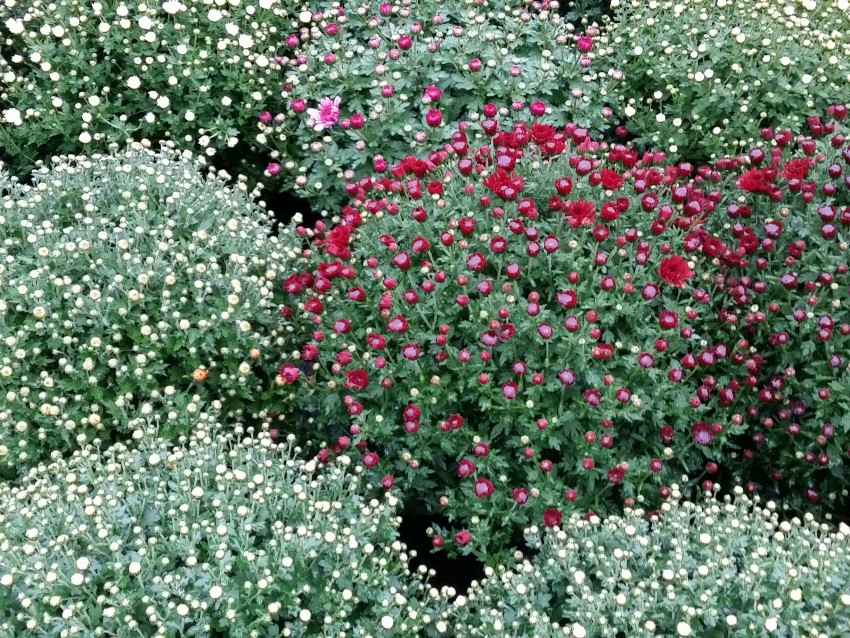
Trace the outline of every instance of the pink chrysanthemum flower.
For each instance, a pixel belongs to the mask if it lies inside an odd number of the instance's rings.
[[[338,121],[340,113],[340,107],[341,98],[339,97],[332,99],[328,97],[323,97],[319,103],[318,108],[308,108],[307,111],[308,116],[307,125],[314,128],[317,132],[329,128]]]

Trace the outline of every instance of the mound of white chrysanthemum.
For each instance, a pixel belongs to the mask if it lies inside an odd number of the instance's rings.
[[[850,528],[842,524],[837,531],[815,521],[811,515],[784,521],[771,501],[764,506],[737,491],[734,499],[715,500],[709,496],[699,504],[675,499],[655,514],[638,509],[601,521],[596,516],[587,521],[576,514],[557,531],[541,535],[536,528],[527,529],[527,539],[540,553],[511,569],[487,570],[487,579],[473,587],[452,613],[439,617],[453,635],[489,637],[497,635],[572,636],[719,636],[734,635],[841,636],[850,628]]]
[[[131,637],[142,636],[364,636],[417,635],[431,620],[421,601],[440,611],[442,595],[407,568],[408,553],[397,540],[396,498],[388,492],[381,501],[364,495],[359,466],[349,467],[348,457],[340,457],[336,466],[317,469],[315,462],[298,461],[301,450],[292,444],[274,445],[266,434],[240,440],[241,428],[224,435],[213,418],[206,414],[183,420],[193,433],[181,437],[177,446],[150,434],[157,426],[155,417],[139,417],[128,424],[144,434],[135,450],[119,444],[103,452],[90,446],[64,460],[31,468],[23,487],[0,486],[0,635],[22,638],[46,635]]]
[[[618,114],[641,143],[669,152],[672,157],[692,161],[712,156],[737,155],[757,143],[763,143],[758,136],[759,127],[794,128],[802,117],[823,111],[844,93],[850,74],[845,60],[850,53],[850,13],[847,0],[757,0],[614,0],[615,16],[601,40],[612,49],[614,63],[626,73],[612,100],[618,102]]]
[[[119,1],[99,2],[71,0],[61,3],[7,1],[0,5],[0,40],[5,45],[0,55],[0,142],[16,173],[28,172],[37,159],[54,154],[105,152],[109,143],[135,139],[170,140],[232,170],[239,168],[259,178],[262,168],[257,161],[238,162],[250,154],[257,118],[264,102],[281,88],[275,52],[281,38],[298,20],[304,4],[297,0],[262,0],[213,4],[199,0],[171,0],[143,3]]]
[[[274,388],[275,361],[265,356],[266,348],[276,337],[278,319],[273,294],[276,272],[282,261],[276,239],[268,237],[268,216],[244,191],[227,187],[221,176],[203,175],[191,155],[165,149],[157,153],[134,142],[126,151],[107,156],[59,157],[36,171],[31,187],[0,175],[0,397],[0,467],[5,470],[43,460],[53,451],[66,451],[98,438],[107,441],[121,431],[132,411],[147,403],[173,420],[179,412],[197,412],[200,403],[215,403],[226,412],[254,414],[263,406],[263,392]]]

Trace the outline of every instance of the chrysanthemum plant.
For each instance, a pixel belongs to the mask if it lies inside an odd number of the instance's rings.
[[[488,569],[486,578],[472,587],[463,601],[441,618],[451,635],[485,638],[511,633],[546,638],[603,636],[637,638],[660,636],[722,638],[729,636],[845,636],[850,626],[850,595],[845,584],[850,580],[850,528],[842,523],[838,529],[818,522],[812,515],[784,519],[775,503],[749,498],[740,487],[735,495],[717,501],[710,492],[697,503],[682,499],[679,491],[656,512],[635,508],[604,520],[572,516],[557,530],[526,529],[526,540],[538,553],[512,568]]]
[[[304,462],[301,450],[291,442],[276,446],[266,434],[251,436],[236,423],[226,424],[206,414],[180,416],[183,434],[178,443],[153,436],[162,425],[161,415],[134,413],[126,427],[142,435],[137,445],[119,444],[104,450],[89,446],[67,458],[31,468],[22,487],[0,486],[0,634],[22,638],[50,635],[113,636],[117,638],[164,636],[256,638],[262,636],[419,635],[447,607],[444,593],[427,586],[424,567],[413,574],[407,560],[415,555],[397,540],[396,498],[391,492],[376,500],[365,495],[361,468],[340,457],[334,467],[319,471],[314,461]]]
[[[789,128],[808,115],[824,112],[827,106],[845,93],[850,74],[846,61],[850,55],[850,3],[846,0],[650,0],[613,0],[614,20],[603,28],[600,46],[610,48],[615,66],[626,71],[623,83],[616,90],[616,110],[621,123],[637,136],[638,143],[670,153],[671,158],[705,161],[746,150],[761,142],[758,136],[759,127]]]
[[[268,373],[279,321],[273,297],[276,273],[287,257],[268,234],[267,214],[242,189],[226,187],[222,175],[207,174],[186,150],[181,154],[166,147],[157,153],[135,142],[123,152],[89,157],[61,156],[35,170],[31,187],[0,174],[0,342],[0,469],[5,473],[45,458],[52,452],[64,452],[97,438],[106,442],[123,435],[128,412],[145,404],[173,418],[211,404],[246,420],[264,409],[263,396],[274,389],[274,377]],[[164,424],[162,435],[179,433]]]
[[[141,3],[106,0],[90,3],[71,0],[58,3],[6,0],[0,7],[0,145],[14,174],[28,174],[38,158],[63,153],[86,154],[105,151],[112,141],[123,145],[127,139],[169,140],[234,173],[238,169],[256,181],[262,178],[261,154],[251,155],[257,116],[263,103],[280,91],[275,53],[282,35],[299,23],[300,3],[292,0],[258,0],[214,3],[197,0],[171,0]]]
[[[451,143],[420,160],[410,156],[390,168],[390,176],[365,177],[346,186],[353,197],[333,226],[291,231],[311,243],[299,265],[284,279],[286,328],[302,346],[299,352],[284,353],[280,375],[290,387],[280,400],[312,409],[309,432],[322,432],[330,445],[321,458],[356,445],[376,482],[401,481],[405,495],[418,497],[453,520],[453,531],[437,529],[433,542],[495,557],[512,536],[531,522],[557,525],[564,511],[601,512],[641,497],[660,503],[670,494],[669,471],[716,472],[720,448],[735,426],[705,420],[696,393],[708,365],[737,353],[734,340],[715,340],[698,328],[709,309],[711,279],[706,270],[722,246],[710,243],[694,253],[688,242],[723,196],[711,186],[690,183],[695,167],[661,165],[662,156],[591,143],[584,128],[546,125],[544,103],[533,102],[529,123],[501,128],[495,105],[484,105],[485,120],[454,132]]]
[[[763,129],[761,135],[768,149],[754,148],[746,155],[716,163],[730,196],[710,219],[709,228],[727,246],[718,259],[713,333],[746,348],[746,356],[724,360],[710,372],[717,385],[705,384],[703,397],[713,405],[734,412],[733,419],[747,427],[734,468],[747,489],[775,489],[792,504],[846,514],[850,481],[850,317],[848,310],[848,240],[850,236],[850,145],[845,104],[830,106],[824,119],[812,117],[796,131]]]
[[[369,168],[382,173],[414,149],[432,149],[436,142],[448,141],[451,124],[462,116],[474,121],[482,117],[483,103],[493,100],[503,103],[502,116],[520,112],[534,99],[547,99],[553,121],[562,125],[571,120],[600,131],[611,111],[604,107],[604,96],[622,75],[605,62],[609,52],[595,45],[596,26],[589,26],[586,33],[578,34],[553,10],[517,9],[516,4],[493,0],[472,3],[459,0],[396,0],[377,3],[351,1],[308,15],[302,27],[280,37],[283,92],[266,101],[259,117],[260,139],[273,151],[266,172],[310,199],[316,210],[336,211],[346,196],[340,185]]]

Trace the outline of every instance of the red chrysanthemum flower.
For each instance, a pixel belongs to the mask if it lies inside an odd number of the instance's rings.
[[[803,180],[808,176],[810,168],[810,158],[795,158],[790,160],[789,160],[784,164],[780,173],[780,176],[788,180],[793,179]]]
[[[577,228],[581,226],[589,226],[594,224],[597,212],[593,203],[580,198],[576,201],[566,202],[563,207],[565,214],[564,219],[569,226],[573,228]]]
[[[615,170],[606,167],[601,169],[600,173],[602,186],[604,190],[610,190],[612,191],[617,190],[624,184],[624,178]]]
[[[459,477],[464,478],[472,475],[475,471],[475,466],[473,462],[467,459],[461,459],[457,464],[457,468],[456,472]]]
[[[527,489],[523,488],[515,488],[511,494],[512,499],[519,505],[523,505],[527,503],[529,498],[529,493]]]
[[[667,310],[662,310],[659,315],[659,326],[663,329],[675,329],[679,324],[679,317],[676,312]]]
[[[343,384],[344,387],[349,389],[362,390],[368,385],[369,377],[365,370],[361,368],[362,369],[348,370],[346,372],[346,379]]]
[[[516,176],[511,172],[510,174],[500,167],[486,178],[482,180],[482,184],[502,199],[510,201],[516,199],[523,187],[524,181],[521,176]]]
[[[512,381],[503,384],[501,389],[502,395],[505,399],[509,400],[513,400],[517,398],[518,392],[517,384]]]
[[[279,376],[287,383],[294,383],[298,378],[300,374],[300,370],[296,367],[291,364],[287,363],[282,365],[279,370]]]
[[[363,454],[361,459],[362,463],[365,467],[370,468],[375,467],[379,461],[379,457],[376,453],[372,452],[368,452]]]
[[[682,287],[688,279],[689,279],[695,274],[688,266],[687,260],[678,254],[662,259],[658,267],[657,272],[660,278],[667,283],[676,287]]]
[[[553,138],[557,130],[551,126],[537,122],[536,122],[531,125],[530,129],[531,137],[536,144],[541,145]]]
[[[476,498],[485,498],[491,496],[494,490],[494,486],[491,481],[485,478],[477,478],[473,485],[473,493]]]
[[[562,518],[562,513],[557,509],[553,508],[549,508],[544,511],[543,515],[544,525],[551,528],[555,527],[560,525]]]
[[[623,479],[625,474],[625,470],[620,466],[618,466],[607,471],[607,478],[608,482],[614,485],[621,483]]]
[[[337,257],[341,259],[347,259],[351,256],[348,247],[351,236],[351,232],[349,227],[345,225],[337,225],[327,233],[326,238],[316,243],[329,255]]]
[[[467,544],[470,540],[470,534],[467,530],[462,530],[454,535],[454,541],[456,545],[462,546]]]
[[[406,332],[408,328],[408,323],[405,317],[399,314],[398,314],[390,320],[387,325],[387,329],[391,332],[400,333]]]
[[[771,183],[763,169],[751,168],[746,171],[740,176],[736,182],[737,188],[752,193],[761,193],[768,194],[771,190]]]
[[[712,444],[714,438],[714,434],[710,426],[705,421],[701,421],[694,424],[691,429],[693,441],[697,445],[703,446]]]
[[[368,346],[373,349],[378,350],[382,350],[386,345],[386,338],[379,334],[375,333],[371,333],[366,336],[366,341]]]
[[[473,454],[477,457],[484,457],[488,455],[490,450],[489,446],[487,444],[480,442],[473,444],[472,449]]]

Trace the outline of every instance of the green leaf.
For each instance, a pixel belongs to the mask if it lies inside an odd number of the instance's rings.
[[[834,426],[845,434],[850,433],[850,414],[845,414],[834,421]]]

